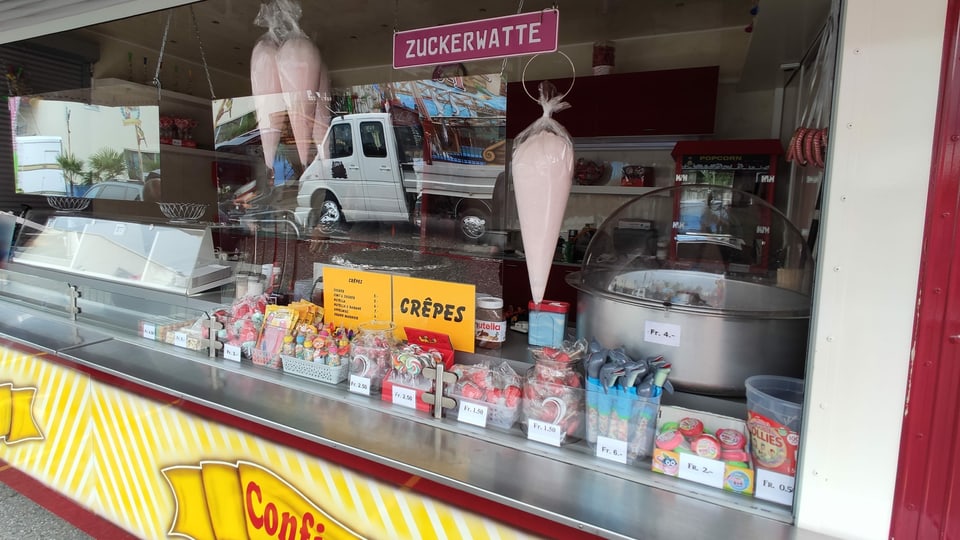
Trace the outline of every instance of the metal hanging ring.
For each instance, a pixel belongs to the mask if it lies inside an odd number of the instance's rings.
[[[555,53],[562,55],[568,62],[571,68],[572,76],[570,86],[559,98],[562,101],[573,89],[576,79],[576,75],[575,66],[571,58],[565,53],[558,49]],[[540,99],[534,97],[528,90],[526,86],[526,73],[529,66],[540,54],[538,53],[531,57],[524,66],[521,77],[521,84],[524,91],[528,97],[535,102],[539,103]]]

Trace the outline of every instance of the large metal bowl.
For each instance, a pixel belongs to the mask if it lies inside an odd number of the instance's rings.
[[[744,396],[746,377],[758,374],[803,377],[810,309],[810,297],[794,290],[768,285],[728,279],[709,273],[656,269],[620,273],[610,272],[572,273],[567,276],[568,283],[578,289],[577,337],[595,338],[607,349],[622,346],[633,356],[662,355],[673,364],[669,378],[677,388],[690,392],[728,396]],[[690,282],[693,289],[708,290],[712,283],[722,282],[722,293],[705,300],[685,294],[666,298],[650,298],[645,290],[625,292],[611,284],[627,282],[635,283],[674,282]]]

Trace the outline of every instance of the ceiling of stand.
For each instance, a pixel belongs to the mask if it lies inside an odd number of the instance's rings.
[[[560,3],[561,46],[591,43],[598,40],[630,41],[642,39],[643,63],[632,67],[628,58],[617,57],[617,64],[628,70],[721,64],[721,77],[729,82],[745,80],[750,88],[772,87],[776,83],[781,63],[797,62],[817,32],[831,0],[784,0],[763,2],[756,21],[749,12],[755,0],[566,0]],[[489,0],[467,1],[433,0],[301,0],[303,11],[301,26],[320,48],[327,67],[333,71],[391,64],[392,31],[514,14],[522,3],[524,13],[554,6],[554,0]],[[208,0],[191,5],[200,31],[194,32],[190,6],[175,7],[165,52],[171,56],[198,61],[198,33],[209,65],[240,75],[249,74],[249,58],[254,42],[266,30],[253,24],[261,3],[250,0]],[[82,33],[88,38],[109,37],[158,51],[168,11],[155,12],[92,26]],[[3,17],[18,17],[25,21],[46,16],[52,20],[66,12],[72,13],[86,4],[91,8],[125,4],[114,11],[120,16],[141,0],[96,0],[85,2],[74,0],[13,0],[0,2],[0,32],[8,29]],[[144,4],[156,10],[183,0],[166,0]],[[756,28],[752,34],[744,31],[752,22]]]

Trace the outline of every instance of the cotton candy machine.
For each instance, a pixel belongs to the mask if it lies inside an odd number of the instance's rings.
[[[781,213],[757,196],[728,188],[697,184],[661,189],[636,198],[621,206],[602,224],[587,249],[581,271],[569,275],[567,281],[578,290],[578,336],[597,339],[605,348],[624,346],[632,356],[662,355],[673,364],[670,380],[681,390],[716,395],[743,396],[747,377],[758,374],[803,377],[811,298],[813,263],[800,232]],[[649,241],[654,232],[658,242]]]

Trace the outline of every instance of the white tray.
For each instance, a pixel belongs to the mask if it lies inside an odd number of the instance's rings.
[[[349,372],[349,362],[344,362],[337,366],[332,366],[315,362],[304,361],[292,356],[281,355],[283,371],[289,373],[311,379],[330,384],[337,384],[347,379]]]

